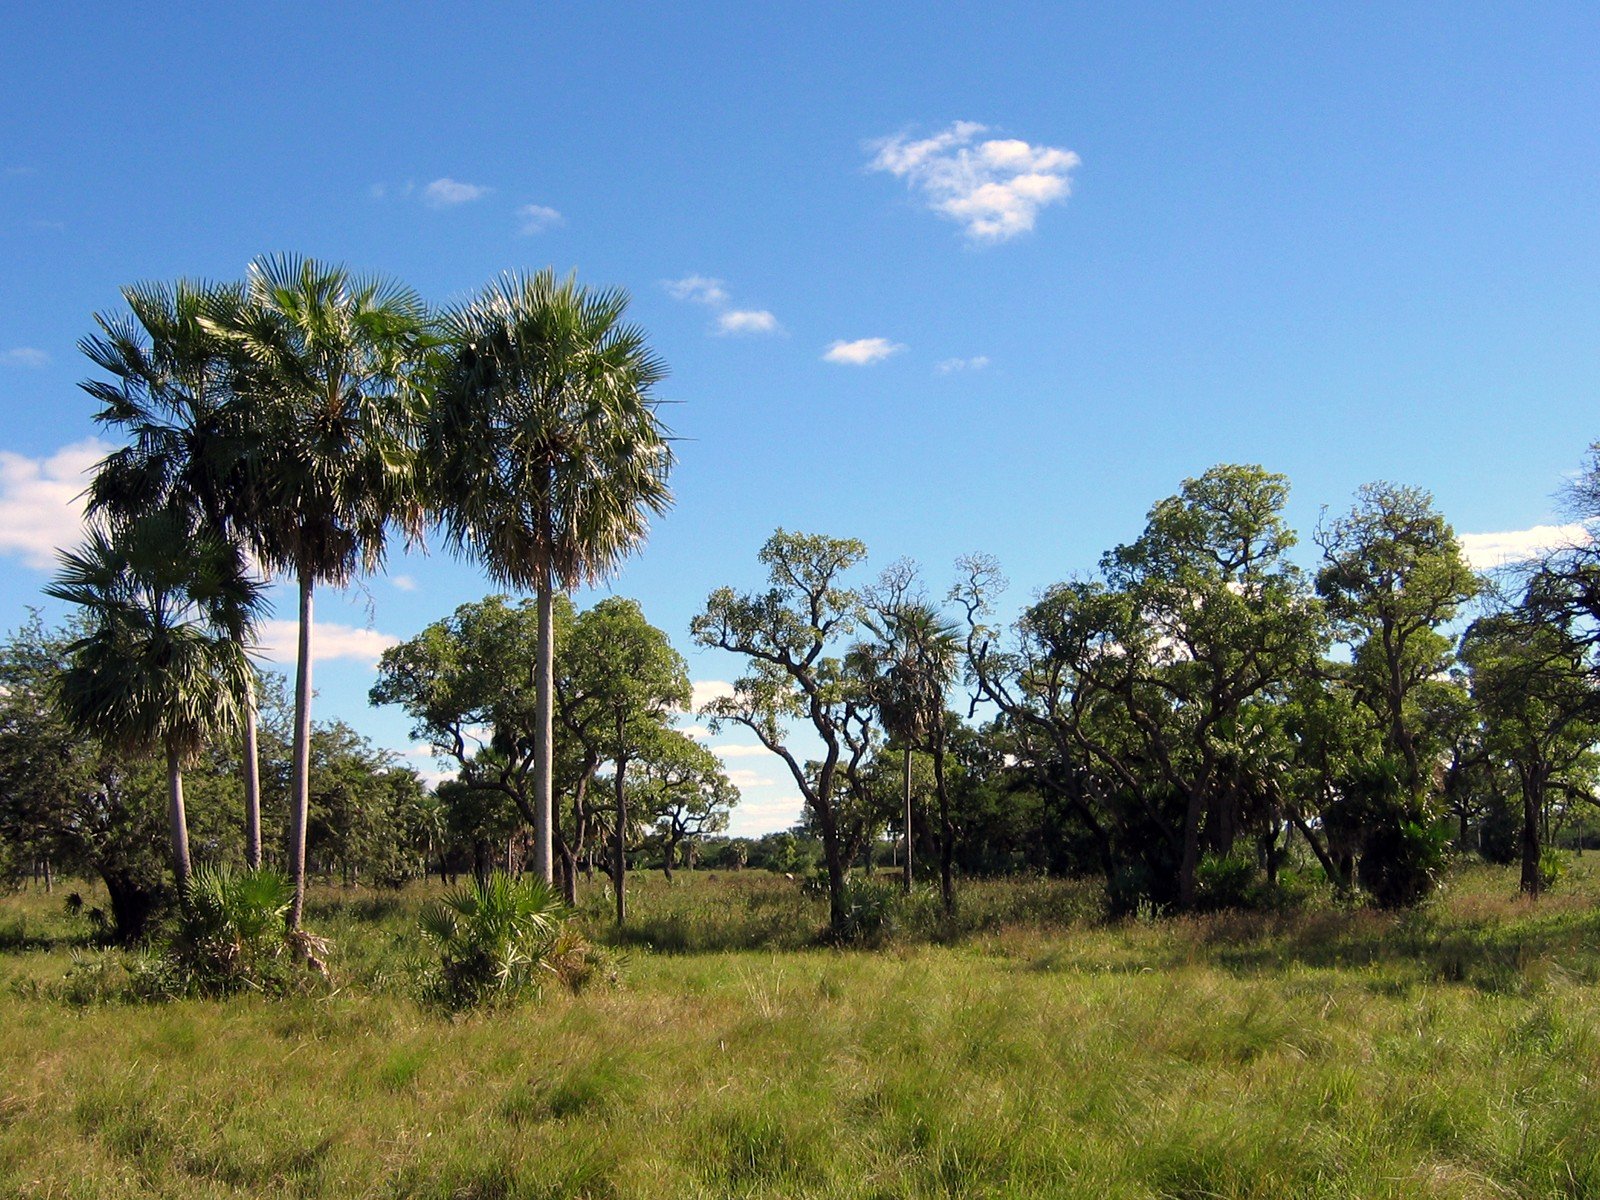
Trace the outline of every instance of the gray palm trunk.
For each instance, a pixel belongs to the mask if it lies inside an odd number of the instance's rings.
[[[187,891],[191,873],[191,865],[182,779],[181,756],[175,748],[169,747],[167,753],[168,782],[169,786],[169,822],[175,873],[180,894]]]
[[[302,570],[299,579],[299,620],[292,765],[288,858],[294,893],[287,924],[291,931],[299,928],[303,913],[306,884],[307,823],[308,819],[312,680],[311,650],[312,646],[313,579],[309,571]]]
[[[554,650],[553,581],[547,569],[537,597],[538,642],[536,668],[534,795],[534,870],[537,877],[548,885],[553,884],[552,820]]]
[[[628,758],[625,754],[616,759],[615,786],[615,816],[616,824],[614,850],[614,876],[616,923],[620,926],[626,922],[626,898],[625,885],[626,863],[626,828],[627,816],[625,786],[624,781]],[[620,741],[621,731],[620,722],[618,732]]]
[[[243,764],[245,796],[245,854],[248,867],[253,870],[261,867],[262,847],[261,830],[257,702],[254,681],[250,680],[246,694],[243,730]]]

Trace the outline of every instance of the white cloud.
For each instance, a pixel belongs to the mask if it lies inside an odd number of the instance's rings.
[[[679,727],[680,732],[697,741],[706,741],[712,736],[712,732],[707,726],[699,724],[687,724]]]
[[[727,334],[760,334],[776,332],[779,327],[777,319],[771,312],[764,310],[732,310],[721,313],[717,322],[718,333]]]
[[[726,772],[728,780],[741,790],[747,788],[773,786],[778,781],[761,775],[756,771],[749,769],[734,769]]]
[[[729,833],[738,836],[758,836],[791,828],[800,821],[804,811],[804,801],[800,796],[792,794],[778,797],[753,799],[746,797],[731,811]]]
[[[46,458],[34,459],[9,451],[0,451],[0,554],[19,556],[28,567],[48,571],[56,565],[56,551],[75,545],[82,539],[83,495],[94,467],[115,447],[94,437],[67,445]]]
[[[534,235],[564,223],[564,219],[561,213],[553,207],[528,203],[517,210],[520,233],[524,235]]]
[[[492,191],[490,187],[458,181],[444,176],[427,184],[422,191],[423,202],[430,207],[437,208],[449,207],[481,199]]]
[[[709,747],[715,754],[724,759],[769,756],[773,753],[763,746],[754,744],[728,744],[726,745],[716,745]]]
[[[17,347],[0,352],[0,365],[37,369],[47,366],[51,360],[50,355],[45,351],[30,347]]]
[[[341,659],[358,661],[369,667],[375,667],[383,651],[400,643],[400,638],[373,630],[329,622],[314,621],[312,629],[312,652],[314,664]],[[264,622],[259,631],[259,652],[265,660],[290,666],[297,661],[298,627],[294,620],[277,619]]]
[[[935,365],[935,373],[944,374],[968,370],[977,371],[986,368],[991,360],[987,357],[982,355],[969,358],[950,358],[941,361]]]
[[[959,121],[931,137],[916,140],[903,133],[867,143],[873,154],[868,169],[889,172],[919,192],[931,210],[960,224],[971,241],[1002,242],[1032,229],[1039,211],[1050,204],[1065,200],[1070,193],[1070,173],[1081,161],[1077,153],[1059,148],[1033,145],[1019,139],[979,139],[989,128],[976,122]]]
[[[1583,524],[1560,525],[1539,525],[1523,530],[1462,534],[1457,537],[1469,563],[1475,571],[1486,571],[1533,558],[1549,550],[1585,545],[1592,539]]]
[[[662,286],[675,299],[719,307],[725,305],[729,299],[722,280],[698,275],[689,275],[676,280],[663,281]]]
[[[824,360],[833,363],[855,365],[867,365],[874,364],[906,349],[903,344],[893,343],[882,337],[870,337],[851,341],[837,340],[832,343],[823,356]]]
[[[733,308],[731,298],[722,279],[692,274],[675,280],[662,280],[662,286],[674,299],[704,305],[717,311],[718,315],[713,327],[716,333],[723,335],[768,334],[780,331],[780,325],[774,314],[766,310]]]
[[[404,592],[414,592],[417,588],[416,580],[407,573],[391,576],[389,582],[397,589]]]
[[[697,712],[712,701],[733,696],[736,691],[730,682],[719,680],[705,680],[703,681],[693,681],[691,685],[691,711]]]

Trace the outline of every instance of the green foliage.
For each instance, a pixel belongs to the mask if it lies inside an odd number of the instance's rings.
[[[1551,890],[1563,879],[1567,872],[1569,859],[1565,853],[1546,847],[1541,853],[1539,863],[1540,889],[1541,893]]]
[[[287,930],[286,919],[294,889],[282,874],[266,868],[236,871],[226,866],[202,866],[195,872],[162,941],[159,953],[179,995],[223,996],[243,991],[282,993],[293,989],[302,977]]]
[[[1201,907],[1211,909],[1241,908],[1249,907],[1258,892],[1259,868],[1251,856],[1238,852],[1226,855],[1205,855],[1197,867],[1198,900]]]
[[[629,300],[622,290],[591,290],[547,270],[531,275],[506,274],[440,318],[447,351],[438,360],[423,434],[431,497],[451,542],[480,556],[489,574],[509,586],[545,592],[557,581],[564,591],[603,577],[644,541],[650,517],[665,512],[672,500],[666,479],[674,459],[651,389],[665,376],[665,366],[649,348],[642,330],[623,321]]]
[[[1415,905],[1428,896],[1439,883],[1448,855],[1450,832],[1446,823],[1391,815],[1377,822],[1368,834],[1360,868],[1360,879],[1363,887],[1380,907],[1397,908]]]
[[[533,878],[518,880],[496,871],[485,882],[474,880],[425,906],[418,917],[418,929],[425,943],[436,953],[438,961],[422,973],[422,993],[427,1002],[449,1010],[512,1004],[539,990],[550,979],[577,990],[601,972],[596,953],[569,925],[571,913],[548,886]]]

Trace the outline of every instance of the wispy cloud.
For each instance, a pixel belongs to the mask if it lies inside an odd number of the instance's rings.
[[[51,356],[45,351],[30,347],[16,347],[0,352],[0,365],[33,369],[39,369],[47,366],[51,361]]]
[[[329,622],[314,622],[312,629],[312,651],[314,663],[338,660],[353,660],[374,668],[384,650],[399,644],[400,638],[370,629]],[[297,661],[298,627],[296,621],[279,619],[264,622],[259,631],[258,646],[261,656],[269,661],[281,664],[293,664]]]
[[[752,798],[747,796],[732,810],[728,833],[738,836],[758,836],[790,828],[800,820],[804,811],[804,801],[797,795],[792,794],[773,797]]]
[[[713,327],[718,335],[759,335],[779,332],[781,327],[774,314],[766,310],[733,308],[731,299],[723,280],[692,273],[679,279],[662,281],[662,286],[674,299],[704,305],[718,311],[718,315]]]
[[[709,747],[716,755],[724,759],[772,756],[772,752],[763,746],[755,744],[724,744]]]
[[[432,208],[446,208],[478,200],[489,194],[493,189],[489,187],[455,180],[448,177],[442,177],[427,184],[422,190],[422,202]]]
[[[68,445],[48,456],[36,459],[8,451],[0,451],[0,554],[16,556],[33,569],[50,570],[56,565],[56,552],[81,542],[83,525],[83,495],[93,468],[115,447],[94,437]]]
[[[564,223],[564,219],[561,213],[553,207],[535,204],[527,204],[517,210],[520,234],[529,236],[537,234]]]
[[[961,225],[969,239],[976,242],[1001,242],[1032,230],[1041,208],[1065,200],[1070,193],[1070,173],[1082,161],[1075,152],[1010,138],[979,139],[990,130],[977,122],[959,121],[939,133],[917,140],[904,133],[866,143],[872,154],[868,169],[885,172],[905,180],[933,211]]]
[[[831,344],[823,356],[824,360],[831,363],[862,366],[874,364],[906,349],[905,345],[891,342],[884,337],[871,337],[851,341],[837,340]]]
[[[746,788],[774,786],[777,781],[771,777],[762,776],[759,772],[749,769],[734,769],[726,772],[727,777],[734,785],[742,790]]]
[[[1468,562],[1475,571],[1486,571],[1534,558],[1548,551],[1586,545],[1591,539],[1585,525],[1583,524],[1539,525],[1522,530],[1461,534],[1458,538]]]
[[[769,310],[730,310],[720,314],[717,323],[718,333],[735,335],[742,334],[763,334],[777,332],[779,325],[777,319]]]
[[[715,307],[725,305],[729,299],[722,280],[695,274],[691,274],[675,280],[662,280],[662,286],[674,299],[703,304]]]
[[[414,577],[408,574],[398,574],[390,577],[389,582],[397,589],[404,592],[412,592],[416,590],[418,585]]]
[[[969,358],[950,358],[943,360],[936,364],[934,369],[937,374],[947,374],[964,371],[977,371],[986,368],[990,362],[989,357],[980,355]]]

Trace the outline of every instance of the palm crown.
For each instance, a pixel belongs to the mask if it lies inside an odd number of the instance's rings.
[[[440,369],[423,455],[451,542],[479,552],[489,572],[510,586],[536,589],[552,579],[565,590],[604,576],[645,539],[650,515],[663,513],[672,501],[666,481],[673,457],[650,390],[666,373],[638,328],[620,323],[628,300],[619,290],[589,291],[547,269],[531,276],[506,274],[471,302],[446,313],[442,330],[455,351]]]

